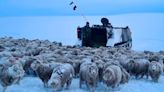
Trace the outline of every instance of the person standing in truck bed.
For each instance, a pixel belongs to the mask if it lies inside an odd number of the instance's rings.
[[[89,22],[86,22],[86,24],[82,29],[82,33],[81,31],[82,35],[81,38],[82,36],[82,46],[84,46],[88,47],[89,46],[90,48],[91,44],[91,29],[89,25]]]

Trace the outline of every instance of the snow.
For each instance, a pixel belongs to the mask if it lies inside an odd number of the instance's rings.
[[[80,16],[57,16],[51,17],[53,16],[49,17],[0,17],[0,37],[7,36],[11,36],[15,38],[25,38],[23,37],[30,39],[40,39],[44,40],[47,39],[51,41],[56,41],[61,42],[65,45],[73,45],[77,42],[76,35],[76,30],[77,26],[83,26],[85,23],[84,19]],[[141,51],[146,50],[155,51],[164,50],[164,42],[163,44],[164,38],[163,39],[164,31],[163,32],[164,27],[163,24],[164,20],[164,16],[163,12],[158,14],[129,14],[110,16],[106,16],[112,24],[114,26],[124,27],[128,25],[130,28],[132,32],[133,46],[133,50]],[[150,80],[144,79],[132,79],[126,84],[120,85],[119,89],[115,92],[164,92],[164,75],[162,75],[159,80],[159,83],[154,83],[149,79]],[[9,86],[6,92],[52,92],[52,90],[47,88],[44,88],[42,82],[39,78],[35,77],[25,77],[20,81],[20,85],[16,85]],[[86,92],[88,91],[85,86],[84,89],[79,89],[79,79],[73,79],[73,81],[69,90],[64,90],[60,92]],[[105,16],[86,16],[87,20],[92,24],[101,24],[100,19]],[[104,92],[104,86],[100,83],[96,89],[96,92]],[[2,92],[2,86],[0,86],[0,92]]]
[[[30,39],[40,39],[44,40],[47,39],[51,41],[56,41],[61,42],[65,45],[73,45],[77,43],[76,30],[77,26],[84,26],[86,21],[85,22],[82,16],[42,16],[34,17],[30,16],[32,17],[0,17],[0,26],[1,24],[0,31],[0,35],[1,37],[6,36],[11,36],[15,38],[25,38],[23,37]],[[164,13],[148,13],[146,14],[143,13],[139,14],[125,14],[121,15],[101,16],[86,16],[87,20],[88,21],[89,21],[91,25],[94,24],[101,24],[100,19],[103,17],[107,17],[114,27],[122,27],[129,26],[132,32],[133,45],[132,49],[141,51],[144,50],[158,51],[164,49],[164,42],[163,44],[164,39],[163,37],[164,33],[163,29],[164,29],[163,23],[164,19]]]
[[[164,90],[164,76],[161,76],[160,80],[159,78],[159,83],[154,83],[149,79],[150,80],[144,79],[132,79],[128,82],[130,83],[125,84],[121,84],[119,88],[117,88],[115,92],[163,92]],[[52,90],[48,88],[44,88],[43,85],[42,81],[39,78],[35,77],[24,77],[26,78],[22,78],[24,79],[20,81],[20,85],[15,85],[9,86],[6,92],[52,92]],[[88,92],[88,91],[84,85],[82,89],[79,89],[79,79],[77,78],[78,79],[73,79],[70,89],[68,90],[63,89],[61,92]],[[97,88],[95,92],[104,92],[104,85],[101,83],[99,83]],[[2,88],[0,85],[0,92],[2,92]]]
[[[114,46],[115,43],[118,43],[122,41],[121,35],[122,31],[121,29],[115,29],[113,30],[113,34],[114,36],[112,38],[107,41],[107,46]]]

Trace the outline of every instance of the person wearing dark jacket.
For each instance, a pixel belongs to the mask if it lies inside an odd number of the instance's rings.
[[[89,22],[86,22],[86,24],[82,29],[82,46],[87,46],[85,47],[91,46],[91,29],[89,25]]]

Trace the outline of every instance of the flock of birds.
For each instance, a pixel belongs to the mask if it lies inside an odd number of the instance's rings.
[[[79,88],[83,88],[83,85],[87,85],[86,86],[90,92],[94,92],[96,87],[98,83],[103,82],[106,91],[115,89],[121,84],[128,83],[129,79],[133,77],[139,79],[145,77],[152,80],[152,82],[158,82],[160,77],[163,72],[164,68],[164,51],[155,52],[147,51],[139,52],[131,50],[128,50],[124,48],[105,47],[95,48],[86,47],[72,46],[63,46],[62,43],[55,42],[51,42],[47,40],[41,40],[37,39],[33,40],[29,40],[24,38],[20,39],[15,39],[11,37],[1,37],[0,40],[0,83],[3,87],[3,92],[5,92],[8,86],[15,84],[19,84],[20,80],[27,76],[32,76],[37,77],[43,81],[44,87],[52,89],[53,91],[66,90],[70,88],[71,84],[73,78],[79,78]]]

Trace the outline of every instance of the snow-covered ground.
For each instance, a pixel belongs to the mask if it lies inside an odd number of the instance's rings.
[[[150,80],[144,79],[132,79],[128,82],[130,83],[120,85],[120,87],[116,89],[115,88],[115,92],[163,92],[164,90],[164,76],[161,76],[160,80],[159,78],[159,83],[154,83],[149,79]],[[45,88],[44,89],[43,84],[39,78],[35,77],[25,77],[24,79],[20,81],[20,85],[15,85],[9,86],[6,92],[52,92],[52,90],[47,88]],[[60,92],[88,92],[88,91],[84,85],[83,88],[84,89],[79,89],[79,79],[74,79],[72,82],[71,86],[69,90],[64,90],[64,89]],[[99,83],[97,89],[96,87],[96,92],[104,92],[105,90],[105,88],[103,84],[101,83]],[[2,92],[2,88],[0,85],[0,92]]]
[[[56,41],[61,42],[65,45],[72,45],[76,43],[76,30],[77,26],[83,26],[85,23],[84,19],[80,16],[56,16],[54,17],[0,17],[0,35],[1,37],[6,36],[11,36],[15,38],[41,39],[47,39],[51,41]],[[132,32],[133,44],[133,49],[141,51],[146,50],[155,51],[164,50],[164,42],[163,44],[164,39],[163,37],[164,33],[163,28],[164,30],[164,14],[124,14],[126,15],[106,16],[87,16],[87,20],[92,24],[101,24],[100,19],[103,17],[108,17],[113,26],[129,26]],[[115,92],[164,92],[164,76],[163,74],[159,80],[159,83],[153,83],[152,81],[144,79],[138,79],[140,80],[132,79],[130,80],[128,84],[120,85],[120,88]],[[50,89],[46,89],[43,87],[43,83],[38,78],[34,77],[25,77],[22,81],[21,79],[20,85],[14,85],[10,86],[7,90],[7,92],[51,92],[51,90]],[[86,88],[82,89],[78,89],[79,83],[79,79],[74,79],[71,86],[70,90],[63,90],[63,92],[87,92]],[[99,84],[98,89],[97,87],[96,92],[104,92],[104,86],[101,84]],[[0,92],[2,92],[2,86],[0,86]]]

